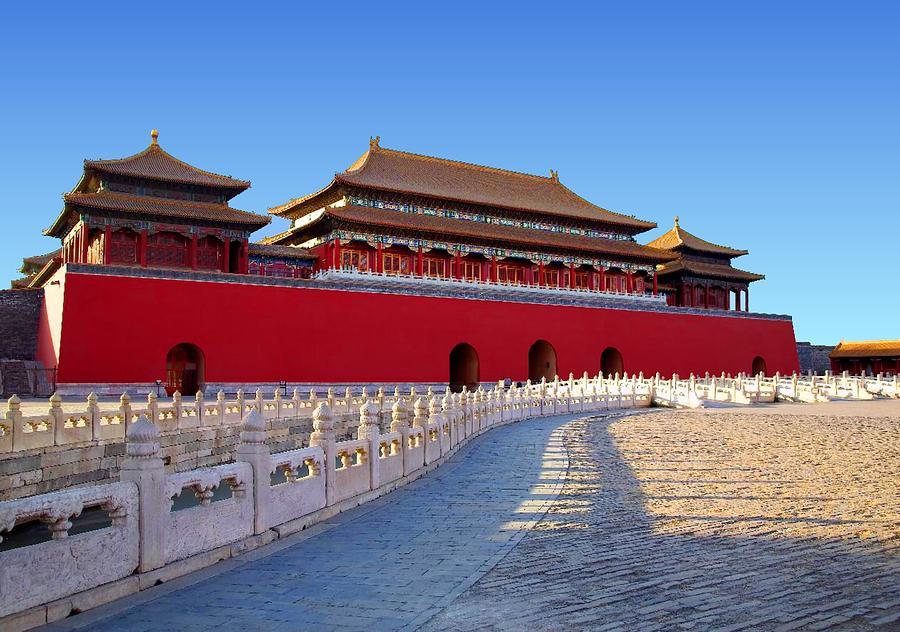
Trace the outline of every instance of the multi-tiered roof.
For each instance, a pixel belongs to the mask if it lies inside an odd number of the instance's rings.
[[[606,255],[645,262],[658,262],[672,259],[671,255],[636,243],[632,236],[655,227],[655,223],[607,210],[582,198],[562,184],[556,171],[545,177],[383,148],[375,137],[367,151],[345,171],[336,174],[329,184],[320,190],[270,209],[271,214],[292,219],[294,227],[270,239],[271,243],[300,243],[317,232],[321,233],[335,226],[366,228],[383,232],[399,231],[407,234],[434,235],[470,242],[508,244],[512,247],[571,252],[595,256]]]
[[[231,227],[251,231],[269,224],[270,218],[230,207],[227,201],[250,187],[250,182],[202,170],[178,159],[162,149],[158,142],[158,134],[155,129],[151,135],[151,144],[144,150],[126,158],[111,160],[85,160],[83,175],[73,190],[63,195],[65,204],[63,210],[44,233],[50,236],[61,237],[71,228],[74,216],[82,212],[138,219],[152,219],[167,218],[177,223],[194,222]]]

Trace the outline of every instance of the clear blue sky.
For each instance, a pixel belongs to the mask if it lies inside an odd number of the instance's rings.
[[[160,128],[160,143],[178,157],[204,168],[251,180],[254,186],[232,204],[257,212],[322,186],[366,149],[369,135],[381,135],[384,146],[541,174],[557,168],[564,183],[595,203],[660,223],[645,239],[656,237],[679,213],[683,227],[709,240],[752,251],[735,264],[768,275],[750,289],[753,310],[793,314],[797,338],[825,344],[845,339],[900,338],[898,271],[900,224],[900,11],[888,2],[817,2],[513,3],[503,6],[481,3],[293,3],[278,7],[262,3],[121,3],[11,3],[0,26],[0,176],[3,186],[0,279],[13,277],[22,257],[51,250],[58,244],[40,234],[61,209],[61,194],[76,185],[84,158],[118,158],[145,148],[150,128]],[[286,228],[280,221],[258,236]]]

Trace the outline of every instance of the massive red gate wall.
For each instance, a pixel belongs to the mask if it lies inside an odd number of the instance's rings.
[[[447,382],[449,352],[460,342],[470,343],[478,353],[481,381],[527,378],[529,347],[538,339],[548,340],[555,348],[560,376],[598,372],[602,350],[611,346],[621,351],[626,372],[662,373],[749,372],[755,356],[764,357],[769,373],[796,371],[798,364],[792,322],[784,320],[617,310],[365,293],[262,285],[122,277],[66,273],[61,334],[50,335],[60,300],[48,300],[38,356],[50,367],[58,363],[60,383],[146,383],[165,378],[166,354],[176,343],[196,344],[205,354],[206,382]]]

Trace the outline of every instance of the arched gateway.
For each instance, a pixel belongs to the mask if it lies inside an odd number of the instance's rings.
[[[751,374],[753,375],[757,375],[761,373],[765,376],[767,373],[767,365],[763,357],[757,356],[753,358]]]
[[[602,373],[606,376],[619,374],[620,376],[624,374],[624,362],[621,354],[615,347],[607,347],[601,354],[600,364]]]
[[[169,350],[166,359],[166,393],[171,396],[176,390],[185,395],[193,395],[203,388],[204,381],[205,363],[203,352],[195,345],[188,343],[180,343]]]
[[[479,362],[477,352],[469,343],[460,343],[451,350],[449,358],[449,385],[452,392],[460,392],[465,385],[470,391],[478,387],[479,380]]]
[[[550,343],[545,340],[537,340],[530,348],[528,354],[528,378],[533,382],[539,382],[541,378],[545,378],[549,381],[553,380],[557,373],[557,356],[554,348]]]

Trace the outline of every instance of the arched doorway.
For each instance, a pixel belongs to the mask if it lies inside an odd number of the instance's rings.
[[[171,396],[176,390],[185,395],[191,396],[203,388],[205,367],[204,355],[198,347],[189,343],[182,343],[170,348],[166,358],[166,393]]]
[[[765,360],[761,356],[757,356],[753,359],[752,366],[752,375],[757,375],[761,373],[765,376],[767,373],[767,366]]]
[[[479,383],[479,360],[474,347],[467,343],[460,343],[451,350],[449,358],[449,387],[452,392],[460,392],[465,385],[470,391],[476,389]]]
[[[608,347],[602,352],[600,361],[601,369],[604,376],[619,374],[621,377],[624,373],[624,362],[621,354],[615,347]]]
[[[548,381],[552,381],[557,374],[557,356],[554,348],[550,343],[545,340],[537,340],[530,348],[528,354],[528,377],[533,383],[538,382],[544,377]]]

